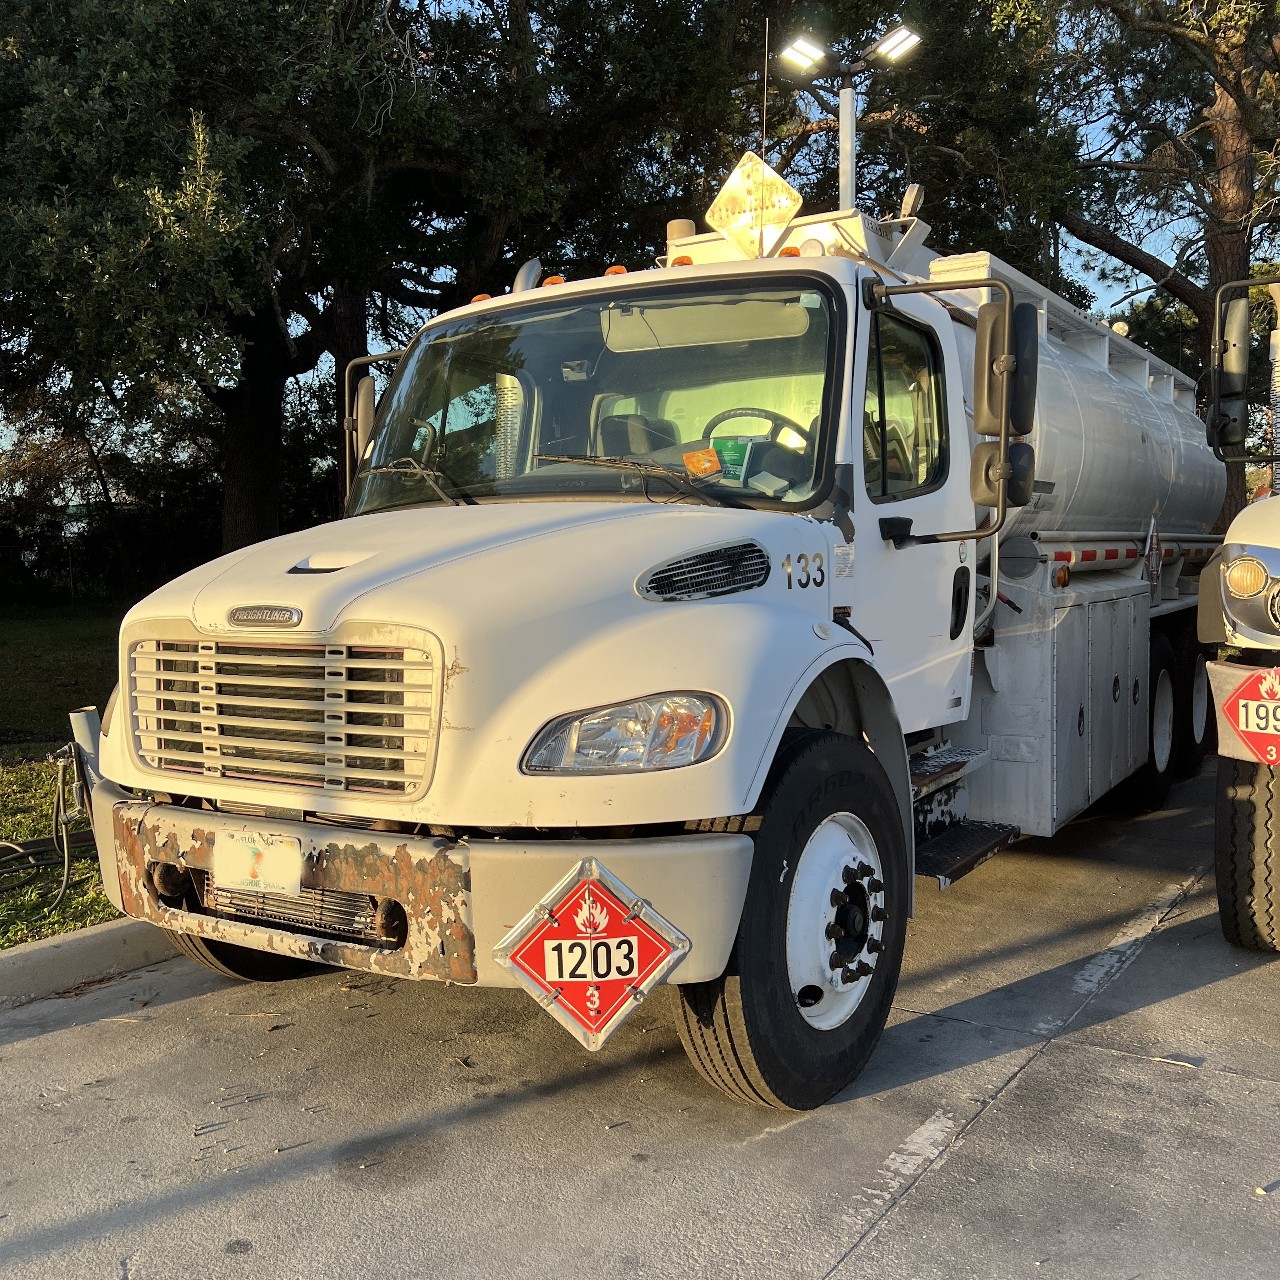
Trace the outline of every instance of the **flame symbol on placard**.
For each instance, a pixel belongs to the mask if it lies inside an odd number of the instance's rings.
[[[1280,700],[1280,677],[1275,670],[1269,670],[1260,683],[1259,690],[1261,697],[1268,700]]]
[[[574,918],[579,930],[586,935],[591,935],[602,931],[608,923],[609,917],[607,910],[596,900],[592,896],[589,890],[585,894],[579,911]]]

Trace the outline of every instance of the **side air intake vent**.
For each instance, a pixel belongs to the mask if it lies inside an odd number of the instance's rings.
[[[758,543],[748,541],[705,549],[655,566],[640,577],[637,583],[638,593],[646,599],[665,602],[704,599],[740,592],[760,587],[767,581],[770,570],[769,555]]]

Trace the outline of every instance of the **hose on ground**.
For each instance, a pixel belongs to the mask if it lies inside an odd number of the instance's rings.
[[[25,889],[57,874],[56,891],[52,885],[38,897],[53,896],[46,906],[47,912],[56,909],[70,888],[82,886],[92,880],[92,863],[97,857],[91,831],[71,831],[72,824],[85,816],[83,783],[78,756],[73,744],[69,744],[48,758],[58,766],[51,817],[51,834],[48,838],[25,842],[0,839],[0,896]],[[72,872],[75,863],[89,864],[84,871]]]

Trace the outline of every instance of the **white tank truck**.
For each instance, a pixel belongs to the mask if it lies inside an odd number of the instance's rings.
[[[1207,664],[1216,711],[1219,754],[1216,785],[1215,858],[1220,921],[1226,939],[1237,946],[1259,951],[1280,952],[1280,563],[1280,503],[1273,494],[1245,508],[1231,523],[1221,550],[1213,558],[1199,606],[1199,640],[1215,648],[1217,660]],[[1217,293],[1208,440],[1218,457],[1230,464],[1280,464],[1280,456],[1247,457],[1248,409],[1246,398],[1250,331],[1247,289],[1268,286],[1277,317],[1270,339],[1271,380],[1270,411],[1272,448],[1276,448],[1276,424],[1280,422],[1280,276],[1225,284]],[[1225,305],[1226,295],[1245,293]]]
[[[799,197],[749,154],[709,213],[713,234],[674,222],[659,269],[564,282],[528,263],[507,296],[482,298],[430,321],[402,354],[377,408],[367,376],[354,395],[350,496],[344,520],[239,550],[170,583],[131,609],[121,628],[119,686],[104,713],[73,716],[107,893],[122,911],[166,929],[187,955],[231,977],[271,981],[326,964],[477,986],[520,986],[592,1050],[660,983],[674,984],[678,1032],[700,1073],[732,1097],[782,1108],[815,1107],[854,1079],[880,1038],[897,982],[916,874],[947,884],[1023,833],[1050,835],[1109,789],[1134,775],[1152,802],[1204,745],[1207,706],[1195,694],[1194,602],[1224,484],[1181,374],[985,252],[945,258],[930,250],[914,192],[898,218],[880,223],[856,212],[793,217]]]

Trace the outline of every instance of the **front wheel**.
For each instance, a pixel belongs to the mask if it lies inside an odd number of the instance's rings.
[[[166,934],[180,953],[222,976],[246,982],[273,982],[290,980],[322,972],[326,966],[296,957],[265,952],[174,930],[166,930]]]
[[[855,1079],[876,1046],[888,1016],[901,964],[907,916],[908,867],[901,822],[891,786],[880,762],[863,742],[830,732],[803,731],[786,739],[758,807],[761,819],[748,891],[734,951],[726,974],[712,982],[680,986],[679,1033],[687,1053],[703,1077],[730,1096],[761,1105],[797,1110],[816,1108]]]
[[[1226,940],[1237,947],[1266,952],[1280,952],[1280,784],[1276,769],[1259,762],[1245,761],[1219,756],[1217,772],[1215,838],[1215,870],[1220,922]]]

